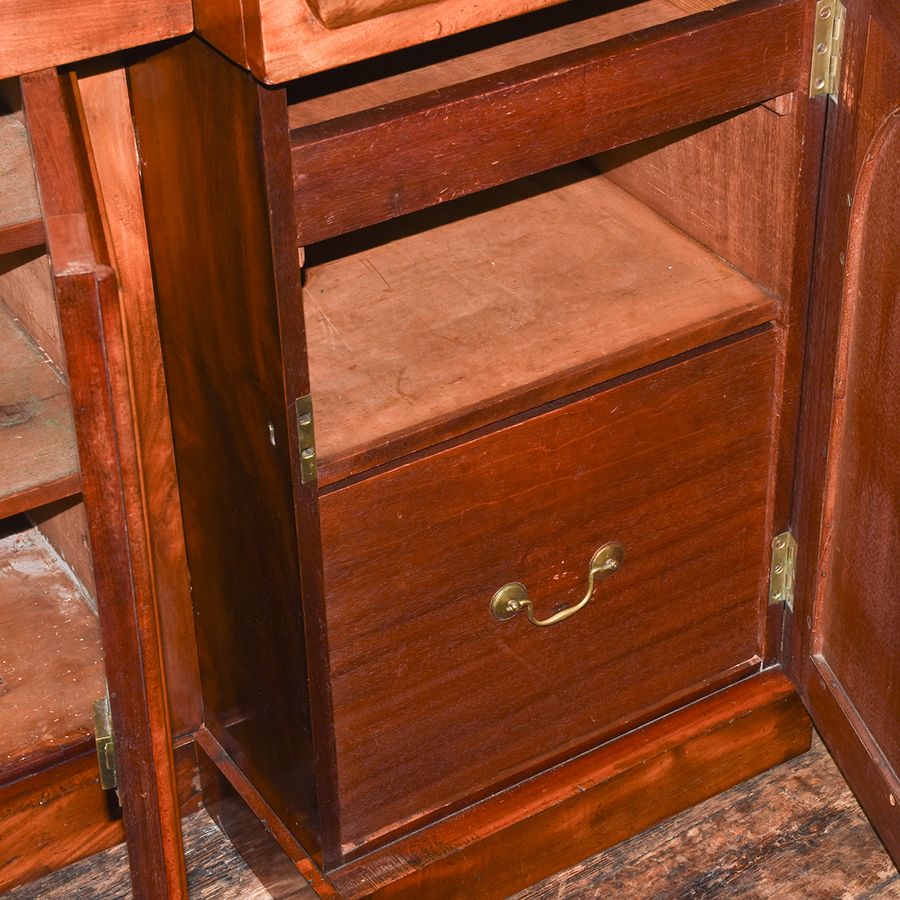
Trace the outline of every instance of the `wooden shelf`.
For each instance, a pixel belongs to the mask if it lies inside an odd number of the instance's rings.
[[[92,702],[104,693],[104,674],[98,620],[56,554],[36,529],[28,529],[0,538],[0,672],[0,783],[9,781],[51,761],[82,750],[92,742]]]
[[[581,162],[310,248],[304,297],[319,463],[319,483],[323,486],[449,438],[770,320],[777,310],[773,297]]]
[[[45,238],[34,172],[32,156],[22,112],[1,111],[0,116],[0,256],[43,245]]]
[[[0,519],[79,493],[80,477],[74,426],[67,388],[40,350],[20,328],[6,310],[0,306],[0,354],[4,362],[0,375],[0,508]]]
[[[646,0],[539,33],[488,45],[462,57],[387,72],[372,85],[362,85],[357,70],[319,77],[317,86],[293,86],[289,116],[298,244],[309,244],[677,128],[750,106],[794,90],[809,66],[803,54],[806,26],[805,5],[799,0],[739,0],[716,9],[685,15],[685,0]]]

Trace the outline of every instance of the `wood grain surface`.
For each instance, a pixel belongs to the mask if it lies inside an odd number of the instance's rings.
[[[93,745],[92,703],[105,691],[103,657],[97,618],[56,553],[33,528],[0,538],[0,688],[0,782],[4,783]]]
[[[82,476],[82,491],[87,511],[108,686],[117,745],[117,777],[131,853],[133,884],[136,897],[185,897],[186,889],[180,834],[179,798],[154,592],[148,573],[145,513],[137,486],[138,468],[122,323],[118,310],[116,281],[109,262],[73,78],[48,69],[20,79],[64,341]]]
[[[101,195],[106,237],[120,286],[119,300],[127,347],[127,366],[134,408],[134,422],[140,465],[140,486],[146,517],[152,575],[158,605],[172,730],[176,736],[193,733],[202,720],[198,661],[186,555],[169,416],[140,183],[140,174],[125,71],[118,60],[105,59],[102,63],[79,67],[78,88],[92,151],[98,191]]]
[[[424,447],[774,318],[778,312],[771,296],[583,164],[574,164],[356,235],[308,249],[304,301],[319,464],[319,483],[323,486]]]
[[[45,354],[65,380],[66,368],[65,357],[49,260],[43,247],[36,247],[3,256],[0,260],[0,302],[17,320],[20,326]]]
[[[79,491],[81,482],[73,419],[67,386],[47,358],[6,310],[0,307],[0,450],[0,517],[7,517],[73,495]]]
[[[291,132],[299,244],[303,245],[524,176],[794,90],[806,78],[803,56],[804,5],[796,0],[749,0],[441,89]]]
[[[839,897],[891,900],[900,896],[900,877],[819,738],[814,737],[811,751],[670,818],[640,834],[518,893],[514,900],[556,900],[562,896],[599,900],[613,896],[629,900],[702,897],[708,900],[782,900],[788,896],[810,900],[834,900]],[[267,900],[271,895],[248,868],[205,811],[185,822],[185,840],[192,897],[220,900]],[[68,900],[75,893],[87,900],[129,900],[128,875],[124,849],[119,847],[13,892],[8,900]],[[305,897],[312,900],[317,896],[308,889]]]
[[[124,826],[112,792],[106,792],[99,785],[97,759],[92,737],[82,743],[78,754],[0,787],[0,892],[12,891],[14,897],[16,888],[71,864],[78,860],[122,843],[124,839]],[[129,871],[125,850],[122,846],[121,874],[131,898]]]
[[[32,158],[22,110],[6,111],[0,105],[0,236],[7,227],[40,219],[40,210]]]
[[[486,792],[637,724],[759,664],[760,574],[767,564],[766,499],[770,457],[774,335],[768,330],[670,366],[323,495],[320,503],[344,851],[413,824],[421,816]],[[597,548],[613,539],[624,544],[626,560],[620,571],[597,583],[595,600],[576,616],[550,628],[535,628],[523,617],[498,623],[488,611],[492,594],[509,581],[526,583],[540,618],[579,601],[585,592],[588,562]]]
[[[5,0],[0,6],[0,78],[5,78],[172,37],[189,32],[193,26],[190,0],[153,0],[137,9],[131,0],[92,0],[88,3],[78,3],[73,0],[43,0],[39,4],[29,0]]]
[[[121,810],[112,791],[106,791],[100,786],[96,754],[92,741],[88,740],[79,754],[0,787],[0,893],[25,884],[109,847],[123,844],[125,831]],[[199,806],[197,762],[193,741],[175,747],[181,813],[185,816],[196,812]],[[122,868],[128,897],[132,897],[127,861]],[[122,845],[121,853],[123,860],[127,853]]]
[[[897,449],[900,445],[897,336],[898,292],[897,219],[900,87],[895,74],[900,63],[900,9],[895,3],[870,0],[848,10],[839,106],[829,111],[815,278],[812,297],[799,451],[801,463],[794,496],[796,532],[800,545],[812,548],[798,568],[796,611],[786,635],[786,658],[821,733],[896,861],[900,862],[900,759],[896,645],[899,633],[896,559],[900,544],[897,522]]]
[[[304,486],[292,465],[299,457],[294,399],[308,392],[295,235],[293,228],[285,98],[283,92],[267,90],[196,38],[174,46],[131,67],[129,77],[142,160],[142,176],[195,612],[206,725],[293,829],[314,844],[328,787],[317,785],[314,759],[320,759],[319,777],[328,779],[330,716],[324,711],[313,751],[311,711],[317,691],[326,691],[322,615],[313,604],[321,602],[315,484]],[[252,565],[234,565],[238,559],[253,559]]]
[[[287,85],[289,122],[292,129],[320,123],[452,86],[594,44],[685,16],[685,12],[674,0],[643,0],[625,5],[618,0],[571,0],[563,5],[523,17],[518,17],[436,42],[430,42],[350,66],[341,67],[294,81]]]
[[[90,546],[87,512],[80,495],[29,511],[28,517],[34,524],[72,571],[89,602],[96,611],[96,590]]]

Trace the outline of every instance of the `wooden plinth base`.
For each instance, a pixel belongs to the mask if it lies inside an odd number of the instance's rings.
[[[326,874],[319,870],[207,731],[197,737],[206,807],[275,897],[309,897],[309,885],[322,897],[472,898],[505,897],[810,748],[810,722],[791,684],[779,671],[770,671],[751,678],[633,732]]]

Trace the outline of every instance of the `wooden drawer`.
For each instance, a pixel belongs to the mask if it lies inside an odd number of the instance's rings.
[[[444,88],[444,75],[456,81],[472,80],[507,69],[540,61],[563,51],[578,51],[593,43],[699,13],[688,28],[693,31],[719,19],[706,11],[725,4],[755,12],[773,4],[768,0],[602,0],[490,0],[484,3],[470,3],[465,0],[268,0],[253,5],[234,0],[194,0],[195,20],[198,32],[231,59],[252,71],[257,78],[273,85],[347,66],[346,70],[326,76],[326,92],[345,82],[366,86],[361,93],[376,94],[381,88],[411,87],[414,94]],[[738,32],[725,64],[719,66],[724,83],[743,67],[742,57],[754,57],[762,70],[770,67],[772,28],[759,23],[751,39]],[[671,58],[643,66],[656,88],[664,88]],[[720,51],[701,34],[693,39],[692,56],[716,58]],[[421,72],[422,59],[437,60],[443,73]],[[793,41],[793,23],[778,23],[775,29]],[[385,57],[370,65],[348,66],[378,56]],[[702,85],[694,84],[694,97],[703,95]],[[475,37],[470,31],[485,25]],[[581,96],[577,83],[573,82],[575,94]],[[303,89],[320,87],[314,82]]]
[[[767,539],[766,516],[775,340],[766,328],[632,380],[627,380],[400,466],[325,492],[320,501],[342,845],[348,852],[422,814],[468,799],[632,726],[758,666]],[[607,541],[622,542],[626,559],[620,571],[598,581],[592,601],[576,615],[551,627],[535,627],[522,614],[501,623],[489,610],[492,594],[506,582],[524,582],[541,618],[576,602],[585,594],[588,560]]]

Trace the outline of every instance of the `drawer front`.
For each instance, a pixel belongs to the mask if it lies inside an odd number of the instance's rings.
[[[321,496],[321,514],[342,839],[346,851],[418,818],[527,774],[741,674],[757,664],[767,552],[766,516],[775,343],[772,330],[767,330]],[[581,600],[588,587],[588,563],[596,549],[612,540],[621,543],[626,557],[620,569],[597,579],[592,598],[578,613],[552,626],[536,627],[522,613],[502,622],[490,614],[491,596],[507,582],[525,583],[537,617],[546,617]]]

